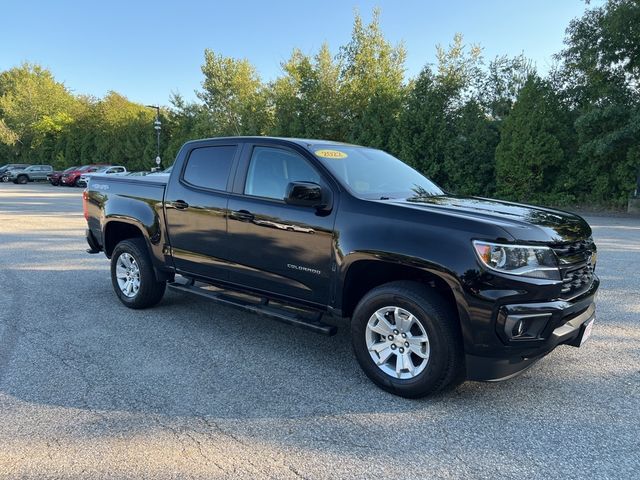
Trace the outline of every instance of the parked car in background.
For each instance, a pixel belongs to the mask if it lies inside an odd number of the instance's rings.
[[[55,186],[59,186],[60,184],[61,178],[63,174],[70,172],[80,167],[76,166],[73,166],[61,171],[55,171],[48,175],[47,178],[51,184]]]
[[[32,165],[22,169],[13,169],[9,170],[9,180],[13,181],[13,183],[24,184],[35,181],[43,181],[47,180],[47,175],[53,172],[53,167],[49,165]]]
[[[157,175],[170,174],[172,170],[173,166],[173,165],[161,171],[156,171],[148,173],[151,175]]]
[[[92,172],[88,172],[81,175],[79,179],[76,182],[76,186],[82,187],[86,187],[89,181],[92,176],[113,175],[122,176],[128,173],[124,166],[104,166]]]
[[[76,186],[76,183],[80,178],[82,174],[93,172],[106,165],[102,164],[92,164],[79,167],[75,169],[65,173],[61,176],[60,183],[61,185],[72,186]]]
[[[0,181],[3,182],[8,182],[9,180],[9,173],[8,175],[9,170],[16,169],[22,169],[26,168],[30,165],[28,164],[7,164],[0,167]]]
[[[150,174],[152,172],[146,171],[138,171],[134,172],[129,172],[125,175],[130,176],[145,176]]]

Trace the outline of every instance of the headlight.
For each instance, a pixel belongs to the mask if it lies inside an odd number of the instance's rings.
[[[528,246],[501,244],[478,241],[474,241],[473,244],[476,252],[482,264],[488,268],[502,273],[527,277],[557,280],[561,279],[555,254],[551,248],[543,246]]]

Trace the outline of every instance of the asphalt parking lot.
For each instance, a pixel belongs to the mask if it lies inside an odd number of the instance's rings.
[[[170,291],[158,308],[135,312],[122,306],[112,291],[106,257],[86,254],[80,189],[35,185],[0,184],[0,478],[116,477],[121,478],[546,478],[640,478],[640,219],[625,217],[589,217],[599,249],[598,272],[602,281],[593,336],[583,348],[560,347],[520,377],[498,384],[467,382],[454,391],[418,401],[402,399],[380,391],[364,376],[352,355],[347,328],[328,338]]]

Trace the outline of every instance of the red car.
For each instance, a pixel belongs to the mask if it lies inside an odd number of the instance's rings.
[[[77,167],[70,171],[65,170],[60,178],[59,184],[69,186],[76,186],[77,182],[82,174],[94,172],[104,164],[94,164]]]
[[[73,166],[61,171],[55,171],[51,174],[47,176],[47,177],[49,181],[52,185],[57,186],[61,184],[61,178],[63,174],[67,173],[79,168],[78,166]]]

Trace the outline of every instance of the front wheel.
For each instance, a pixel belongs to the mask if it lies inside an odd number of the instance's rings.
[[[163,297],[166,287],[166,281],[157,281],[154,272],[145,241],[141,237],[122,241],[115,247],[111,259],[111,273],[113,288],[121,302],[129,308],[138,309],[148,308],[157,304]]]
[[[23,184],[23,185],[28,183],[28,177],[24,175],[20,175],[19,177],[18,175],[17,182],[19,184]]]
[[[388,283],[372,290],[363,297],[356,308],[351,322],[352,344],[358,361],[367,376],[382,389],[404,397],[419,398],[459,383],[464,379],[464,352],[456,313],[435,290],[414,282],[402,281]]]

